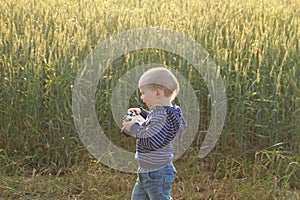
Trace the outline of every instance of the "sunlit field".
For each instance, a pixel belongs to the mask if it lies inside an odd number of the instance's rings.
[[[210,100],[206,84],[192,65],[178,55],[163,50],[147,49],[127,53],[113,62],[100,78],[95,99],[95,106],[101,127],[113,143],[130,151],[134,151],[134,139],[123,136],[112,115],[110,100],[114,85],[125,72],[144,63],[160,63],[177,71],[187,79],[193,88],[199,101],[200,118],[197,136],[184,155],[174,162],[177,172],[172,191],[173,200],[240,199],[257,199],[261,200],[282,199],[295,200],[300,198],[300,16],[300,4],[298,0],[234,1],[216,0],[209,1],[199,0],[144,1],[130,0],[119,1],[113,0],[99,1],[77,0],[55,1],[21,0],[0,1],[0,193],[0,199],[103,199],[129,200],[136,178],[136,174],[117,171],[107,167],[90,155],[79,138],[74,125],[72,109],[72,95],[75,79],[83,61],[97,45],[121,32],[138,28],[154,27],[172,30],[185,35],[200,44],[209,54],[220,70],[227,96],[227,115],[222,133],[214,149],[205,158],[199,159],[198,153],[210,121]],[[141,106],[138,90],[130,99],[130,106]]]

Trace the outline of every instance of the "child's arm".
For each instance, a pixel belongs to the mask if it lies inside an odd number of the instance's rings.
[[[132,125],[136,123],[138,124],[142,124],[140,123],[139,123],[135,120],[131,120],[129,121],[123,121],[122,126],[122,130],[125,134],[126,131],[131,134],[127,134],[132,136],[134,135],[136,134],[132,134],[130,130]],[[139,115],[143,117],[145,119],[146,119],[149,113],[148,111],[142,108],[130,108],[129,107],[128,112],[134,112]],[[133,119],[135,119],[134,117]]]
[[[144,109],[145,108],[141,108],[140,107],[141,111],[140,115],[145,119],[146,119],[149,113],[150,112]]]
[[[132,124],[130,128],[130,132],[131,132],[136,135],[136,136],[139,140],[140,144],[142,144],[146,149],[151,150],[157,150],[161,148],[165,145],[172,141],[172,139],[176,136],[176,132],[178,132],[174,129],[173,125],[168,122],[165,114],[161,113],[155,113],[152,117],[150,121],[150,123],[145,126],[140,125],[136,123]]]

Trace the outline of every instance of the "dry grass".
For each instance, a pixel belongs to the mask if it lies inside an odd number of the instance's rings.
[[[1,177],[1,183],[0,190],[1,192],[0,199],[58,199],[100,199],[129,200],[130,198],[132,189],[136,179],[136,175],[118,172],[98,164],[94,163],[90,163],[86,168],[78,168],[70,169],[68,174],[61,176],[32,174],[31,176],[7,176]],[[181,159],[175,163],[178,173],[174,182],[172,192],[173,199],[180,200],[235,199],[258,199],[262,200],[277,199],[284,199],[295,200],[299,199],[300,192],[296,190],[291,190],[286,187],[280,187],[279,182],[276,177],[266,173],[264,179],[260,178],[253,180],[252,174],[242,175],[239,177],[233,177],[229,175],[221,178],[218,173],[211,170],[207,163],[198,161],[193,162],[187,165],[187,160]],[[227,166],[226,173],[231,173],[232,169],[229,170],[230,166]],[[235,165],[230,168],[236,169]]]

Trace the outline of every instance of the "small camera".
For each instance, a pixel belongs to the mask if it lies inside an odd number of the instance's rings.
[[[125,122],[134,120],[139,123],[142,124],[145,120],[142,116],[137,114],[134,112],[128,112],[127,115],[123,116],[123,121],[125,121]]]
[[[137,114],[134,112],[128,112],[126,116],[125,114],[123,117],[123,122],[134,121],[140,123],[138,124],[143,124],[141,123],[145,122],[145,120],[142,116]],[[121,129],[122,133],[125,133],[127,135],[132,135],[131,133],[123,128]]]
[[[127,121],[125,122],[130,121],[131,121],[138,115],[134,112],[128,112],[126,116],[125,114],[123,117],[123,121]]]

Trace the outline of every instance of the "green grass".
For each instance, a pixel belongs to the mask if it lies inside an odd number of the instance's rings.
[[[169,52],[152,50],[144,50],[131,52],[115,60],[100,79],[107,84],[100,84],[96,96],[97,101],[96,105],[99,122],[113,142],[129,150],[133,150],[134,140],[123,138],[112,117],[110,103],[112,87],[127,70],[146,62],[160,62],[179,71],[190,83],[194,89],[199,100],[200,118],[199,133],[188,153],[174,163],[179,171],[174,184],[173,193],[174,199],[299,199],[300,177],[299,165],[300,137],[300,88],[300,47],[300,4],[298,0],[235,1],[188,1],[174,0],[140,1],[130,0],[120,1],[104,0],[88,1],[39,1],[29,0],[21,1],[0,1],[0,176],[0,199],[129,199],[136,175],[118,172],[94,162],[77,136],[72,117],[72,92],[75,78],[82,62],[92,49],[108,38],[123,31],[144,27],[157,27],[173,30],[182,33],[200,43],[209,53],[220,69],[226,90],[228,108],[225,126],[217,146],[205,159],[199,160],[197,153],[210,120],[210,102],[206,85],[194,68],[185,60]],[[137,93],[130,101],[132,105],[139,105]]]

